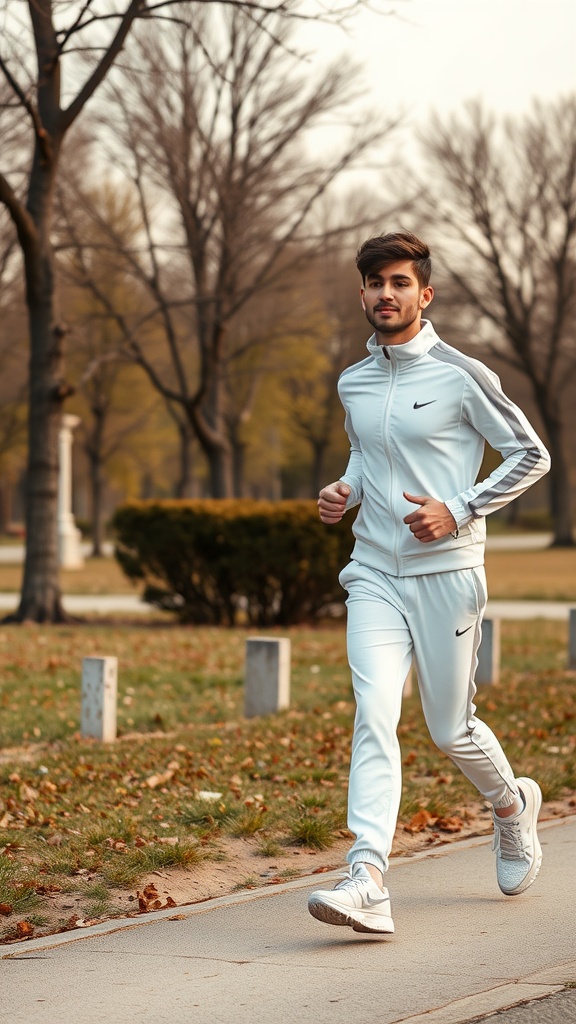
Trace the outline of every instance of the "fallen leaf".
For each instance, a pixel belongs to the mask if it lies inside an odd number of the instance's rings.
[[[437,819],[432,815],[426,809],[422,808],[413,817],[409,823],[404,826],[405,831],[415,833],[423,830],[430,825],[435,823]]]
[[[456,833],[461,831],[464,825],[463,820],[456,816],[451,817],[437,819],[436,823],[436,827],[442,831],[452,833]]]
[[[174,770],[169,770],[159,774],[154,774],[145,780],[145,783],[151,790],[171,780],[174,774]]]
[[[5,916],[10,916],[13,912],[13,907],[9,904],[4,903],[0,903],[0,915]]]
[[[17,922],[16,926],[16,930],[18,937],[23,938],[31,937],[34,932],[34,926],[29,922],[25,920]]]
[[[22,783],[19,789],[19,796],[23,803],[32,803],[38,798],[39,794],[37,790],[30,786],[26,783]]]

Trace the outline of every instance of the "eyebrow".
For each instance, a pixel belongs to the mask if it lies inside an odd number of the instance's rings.
[[[393,281],[407,281],[409,282],[413,280],[409,275],[401,274],[395,274],[391,276]],[[383,276],[380,272],[368,273],[366,280],[383,280]]]

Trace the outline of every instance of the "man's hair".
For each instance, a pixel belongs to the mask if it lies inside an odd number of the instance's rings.
[[[427,245],[410,232],[393,232],[369,238],[361,245],[356,256],[356,264],[364,282],[369,275],[378,271],[387,264],[394,262],[408,260],[412,262],[414,270],[421,288],[427,287],[429,283],[431,274],[431,264],[430,251]]]

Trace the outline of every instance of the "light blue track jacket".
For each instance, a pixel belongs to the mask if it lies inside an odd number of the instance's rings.
[[[352,558],[394,576],[415,575],[475,567],[484,563],[485,516],[512,501],[550,469],[549,454],[520,409],[503,394],[498,377],[481,363],[439,340],[430,322],[422,320],[422,328],[416,337],[404,344],[384,348],[376,344],[375,335],[368,342],[369,357],[343,371],[337,388],[346,413],[345,425],[351,444],[350,461],[342,480],[352,488],[346,508],[361,504],[353,529],[356,539]],[[402,519],[419,507],[403,498],[403,492],[431,496],[445,503],[453,515],[459,530],[439,540],[426,543],[418,542]],[[502,454],[503,462],[484,480],[476,483],[486,442]]]

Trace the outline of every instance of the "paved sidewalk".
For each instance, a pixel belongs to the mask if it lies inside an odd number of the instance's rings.
[[[153,606],[144,602],[136,595],[64,595],[62,600],[65,610],[71,614],[80,615],[94,614],[99,615],[122,614],[130,616],[137,615],[147,615],[156,610]],[[525,619],[542,618],[568,621],[570,608],[576,607],[576,602],[530,601],[498,601],[494,600],[487,603],[486,617],[505,619]],[[0,612],[11,612],[16,610],[21,596],[12,592],[0,592]],[[167,615],[166,622],[171,621]]]
[[[0,1017],[8,1024],[162,1024],[285,1024],[400,1024],[463,1024],[512,1005],[560,992],[565,984],[576,982],[576,927],[574,914],[576,835],[576,816],[542,825],[543,871],[529,891],[518,898],[505,897],[497,890],[492,853],[487,838],[463,841],[410,858],[393,860],[389,878],[397,934],[384,938],[320,924],[306,913],[306,897],[313,888],[334,884],[336,873],[309,878],[127,921],[0,948]]]

